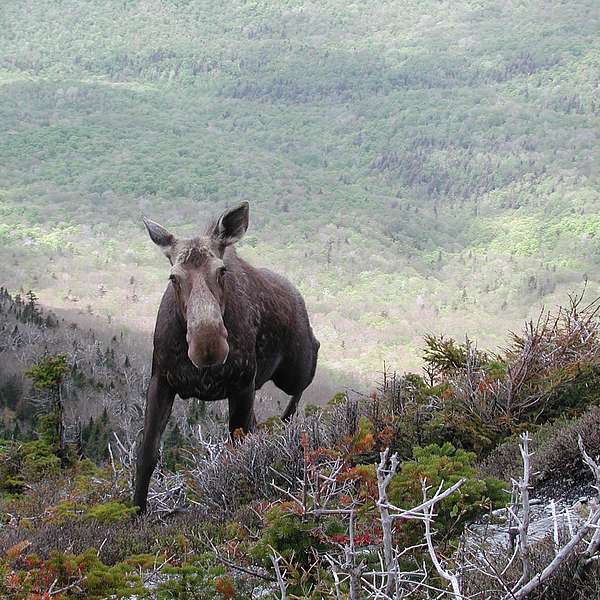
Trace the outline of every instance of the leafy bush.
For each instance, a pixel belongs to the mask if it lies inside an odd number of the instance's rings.
[[[432,444],[422,448],[417,447],[413,450],[414,460],[402,463],[398,474],[392,479],[389,489],[390,500],[399,507],[406,508],[419,504],[422,500],[422,481],[435,490],[443,482],[443,489],[450,487],[461,479],[467,480],[463,486],[440,504],[436,524],[440,533],[447,538],[455,535],[461,531],[464,523],[491,509],[505,505],[508,499],[504,488],[507,484],[491,477],[478,479],[475,465],[476,454],[458,449],[448,442],[443,445]]]
[[[560,419],[542,426],[532,435],[531,444],[532,451],[531,466],[536,484],[566,478],[574,478],[580,480],[589,480],[590,472],[583,463],[578,445],[578,436],[581,435],[588,453],[594,457],[600,455],[600,407],[593,406],[580,417],[569,419]],[[519,476],[522,470],[518,439],[514,437],[506,441],[492,452],[480,465],[480,471],[485,474],[508,480]]]
[[[121,502],[117,501],[112,501],[90,505],[79,503],[73,500],[63,500],[55,506],[50,509],[50,517],[46,520],[50,523],[59,524],[64,524],[69,521],[85,519],[95,521],[99,523],[106,524],[114,523],[128,519],[132,515],[136,513],[137,508],[128,506]]]
[[[121,502],[115,501],[108,502],[94,505],[87,510],[85,514],[85,518],[103,523],[114,523],[126,519],[137,512],[137,507],[133,507],[127,506]]]
[[[52,355],[46,356],[35,365],[30,368],[25,374],[32,379],[35,388],[41,390],[50,390],[53,394],[61,384],[65,375],[69,369],[66,355]]]
[[[156,592],[158,600],[174,600],[178,599],[201,600],[244,600],[252,595],[252,584],[240,579],[234,581],[221,564],[216,564],[214,555],[210,553],[203,553],[202,555],[189,558],[185,563],[179,566],[166,566],[163,572],[169,576],[169,580],[160,582]]]
[[[80,555],[58,552],[54,552],[49,559],[43,560],[33,554],[23,557],[17,554],[14,569],[3,579],[3,598],[10,600],[28,600],[29,598],[50,596],[47,592],[53,584],[55,589],[76,587],[82,590],[83,597],[90,600],[100,600],[107,597],[130,597],[135,594],[139,597],[146,597],[147,593],[133,567],[123,563],[113,566],[108,566],[99,559],[95,550],[91,548]]]
[[[22,491],[25,482],[36,482],[43,478],[54,478],[60,473],[60,460],[53,452],[52,448],[43,440],[38,440],[25,443],[21,443],[10,441],[0,440],[0,490],[10,493],[17,493]]]
[[[0,440],[0,490],[9,493],[19,493],[23,488],[25,481],[20,473],[22,457],[20,445],[12,441]]]
[[[22,449],[22,473],[24,478],[29,481],[36,481],[42,478],[51,478],[58,475],[60,471],[60,460],[54,453],[52,448],[43,440],[38,440],[23,444]]]
[[[270,557],[276,552],[284,558],[289,560],[294,559],[298,564],[307,566],[312,558],[312,552],[322,548],[322,544],[317,536],[313,534],[314,527],[305,521],[286,504],[282,503],[272,507],[265,513],[264,526],[261,532],[259,541],[254,544],[250,550],[252,556],[262,561],[266,565],[271,565]]]

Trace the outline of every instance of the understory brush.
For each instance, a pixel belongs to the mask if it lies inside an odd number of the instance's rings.
[[[206,421],[189,429],[177,449],[177,468],[173,470],[173,453],[164,454],[150,487],[148,516],[138,517],[131,501],[135,454],[134,444],[113,434],[108,450],[110,462],[98,465],[59,447],[59,438],[46,436],[27,442],[13,440],[0,442],[0,498],[4,526],[0,534],[0,588],[7,599],[124,597],[181,598],[247,598],[253,596],[303,598],[344,597],[428,597],[424,584],[455,599],[459,588],[476,598],[504,598],[502,590],[484,595],[482,584],[499,568],[513,587],[521,577],[520,586],[553,561],[546,537],[531,542],[526,575],[520,576],[508,545],[476,545],[467,526],[486,517],[492,531],[500,512],[519,524],[529,499],[523,490],[565,474],[587,486],[597,476],[590,461],[582,461],[582,449],[595,458],[600,452],[600,409],[597,405],[597,372],[600,362],[596,302],[584,307],[576,297],[567,308],[529,324],[500,355],[480,351],[468,339],[463,345],[442,337],[425,339],[425,373],[399,375],[385,371],[379,390],[369,396],[338,394],[322,407],[309,407],[305,416],[284,424],[274,417],[247,436],[230,441],[216,424]],[[549,598],[561,599],[560,583],[576,573],[581,598],[598,584],[597,568],[590,554],[585,569],[570,553],[541,587]],[[591,524],[575,542],[580,556],[596,547]],[[591,503],[588,513],[570,515],[571,536],[595,510]],[[481,566],[479,559],[490,551],[496,560]],[[465,564],[465,548],[481,548]],[[552,545],[556,557],[567,535]]]

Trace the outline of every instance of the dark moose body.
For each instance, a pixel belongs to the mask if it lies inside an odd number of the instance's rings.
[[[255,422],[253,407],[255,392],[269,380],[292,397],[282,417],[287,420],[294,414],[301,395],[311,382],[315,373],[319,343],[313,335],[302,296],[285,278],[266,269],[255,268],[237,256],[233,245],[245,233],[248,223],[248,205],[244,203],[237,208],[227,211],[197,239],[177,241],[167,230],[149,220],[145,222],[151,237],[163,250],[172,264],[171,281],[162,298],[155,327],[152,373],[147,395],[143,440],[138,449],[134,503],[144,512],[149,482],[157,461],[160,439],[170,415],[175,395],[209,401],[228,399],[230,432],[240,429],[247,432],[252,430]]]

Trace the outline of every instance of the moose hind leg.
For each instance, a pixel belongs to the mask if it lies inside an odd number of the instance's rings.
[[[161,437],[165,428],[171,412],[175,394],[165,380],[157,376],[153,376],[148,387],[143,436],[141,446],[138,442],[137,453],[134,505],[139,507],[140,514],[145,512],[150,479],[157,463]]]
[[[299,402],[302,396],[302,392],[298,393],[299,394],[292,395],[286,408],[281,418],[283,421],[287,421],[295,415]]]

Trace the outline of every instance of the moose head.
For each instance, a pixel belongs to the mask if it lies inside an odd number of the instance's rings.
[[[224,364],[229,352],[228,333],[223,320],[226,292],[227,268],[224,258],[226,249],[241,239],[247,230],[249,221],[249,205],[245,202],[234,208],[227,210],[214,222],[209,225],[203,235],[190,239],[176,239],[166,228],[144,217],[144,223],[153,242],[160,247],[171,263],[169,278],[175,294],[177,309],[185,325],[189,359],[197,368],[201,368]]]

